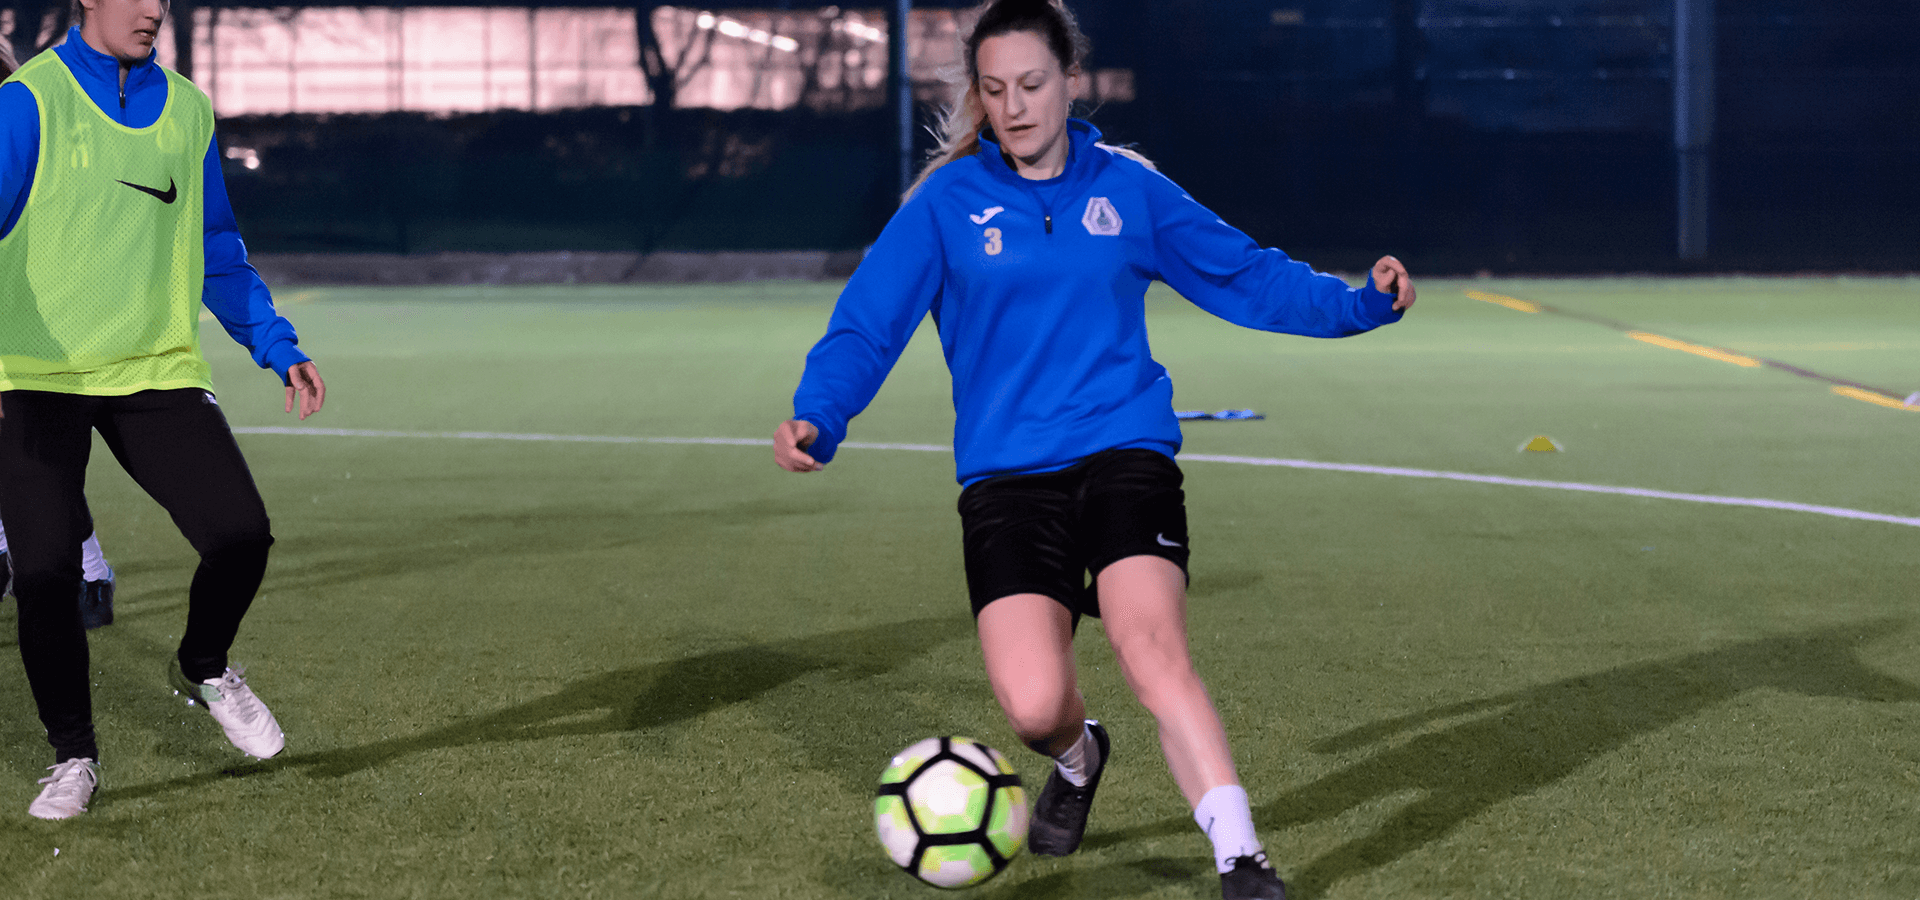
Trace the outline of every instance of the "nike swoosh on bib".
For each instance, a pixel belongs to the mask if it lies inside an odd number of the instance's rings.
[[[121,184],[150,195],[158,199],[164,204],[172,204],[177,199],[177,188],[174,180],[170,177],[168,187],[163,191],[159,189],[121,180],[116,180]]]

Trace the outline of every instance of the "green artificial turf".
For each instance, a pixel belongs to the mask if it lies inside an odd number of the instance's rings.
[[[888,863],[870,831],[870,791],[891,754],[925,735],[965,733],[1005,749],[1032,786],[1047,764],[1016,746],[987,689],[966,609],[949,455],[852,448],[815,476],[777,471],[766,447],[244,434],[280,542],[234,654],[289,733],[282,758],[247,763],[201,712],[176,705],[160,675],[181,628],[192,554],[159,509],[97,447],[89,498],[120,585],[117,624],[91,635],[105,780],[91,813],[57,824],[25,816],[49,753],[11,648],[0,665],[0,897],[413,897],[932,898]],[[1794,512],[1437,480],[1194,461],[1185,465],[1195,548],[1191,609],[1194,654],[1227,723],[1269,852],[1300,897],[1914,898],[1920,891],[1920,528]],[[1920,282],[1913,279],[1426,281],[1406,322],[1354,340],[1316,341],[1243,331],[1156,292],[1149,326],[1185,409],[1255,408],[1265,421],[1190,423],[1186,452],[1388,466],[1759,498],[1920,517],[1920,415],[1832,395],[1824,383],[1649,346],[1601,325],[1468,300],[1465,290],[1501,293],[1892,390],[1920,389]],[[331,388],[327,409],[305,426],[392,431],[765,439],[783,417],[806,350],[823,330],[834,286],[779,283],[713,287],[346,290],[282,289],[280,297]],[[1080,636],[1084,691],[1118,748],[1083,851],[1065,860],[1025,858],[973,895],[986,900],[1218,897],[1205,844],[1160,761],[1152,722],[1128,696],[1095,623]],[[953,416],[938,348],[924,328],[851,441],[945,444]],[[236,426],[288,425],[277,386],[209,323],[204,334],[225,411]],[[1517,452],[1534,434],[1553,437],[1563,453]]]

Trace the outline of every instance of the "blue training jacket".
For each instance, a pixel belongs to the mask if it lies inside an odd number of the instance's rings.
[[[1070,152],[1063,174],[1048,180],[1024,180],[1004,160],[997,144],[983,134],[980,151],[937,169],[894,215],[839,297],[824,337],[811,349],[794,401],[795,417],[815,424],[821,434],[806,452],[821,462],[831,461],[853,418],[868,406],[924,316],[933,315],[950,369],[956,417],[954,442],[958,479],[965,485],[994,475],[1056,471],[1096,452],[1139,447],[1174,456],[1182,443],[1168,374],[1151,356],[1145,325],[1145,291],[1156,278],[1217,317],[1254,329],[1318,337],[1352,336],[1400,319],[1392,297],[1368,285],[1357,290],[1274,249],[1262,249],[1148,166],[1097,143],[1101,133],[1085,121],[1069,120]]]
[[[235,341],[248,349],[257,365],[272,368],[285,383],[288,369],[309,359],[298,347],[298,338],[291,324],[276,313],[270,292],[248,260],[228,198],[220,165],[217,136],[210,144],[204,163],[204,237],[205,271],[203,301]],[[165,105],[168,87],[164,73],[150,58],[129,68],[123,96],[119,80],[120,61],[87,45],[76,27],[70,29],[64,43],[54,48],[93,102],[114,121],[133,128],[145,128],[157,121]],[[0,210],[7,211],[0,225],[0,237],[10,233],[22,213],[36,173],[40,138],[39,112],[33,95],[24,84],[10,83],[0,87]]]

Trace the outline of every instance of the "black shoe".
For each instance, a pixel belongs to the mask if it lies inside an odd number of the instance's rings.
[[[113,623],[113,600],[115,592],[115,582],[110,571],[108,577],[102,580],[84,582],[80,593],[79,604],[83,624],[86,629],[91,630]]]
[[[1093,737],[1100,757],[1085,787],[1075,786],[1054,769],[1037,798],[1029,827],[1028,846],[1033,854],[1045,856],[1065,856],[1074,852],[1082,841],[1092,801],[1110,756],[1110,740],[1104,728],[1096,720],[1086,720],[1086,727]]]
[[[12,588],[12,577],[10,563],[10,554],[6,551],[0,551],[0,597],[10,595]]]
[[[1286,900],[1285,885],[1274,869],[1268,865],[1264,853],[1254,855],[1234,857],[1229,861],[1234,865],[1231,870],[1221,875],[1223,900]]]

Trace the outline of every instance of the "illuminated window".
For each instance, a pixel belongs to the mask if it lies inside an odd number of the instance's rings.
[[[506,109],[548,110],[597,106],[638,106],[654,102],[656,89],[681,108],[858,110],[884,106],[889,40],[884,11],[829,7],[802,11],[657,7],[648,19],[651,35],[643,35],[632,8],[344,7],[194,9],[194,79],[212,98],[218,115],[411,111],[451,113]],[[913,10],[909,22],[910,69],[916,99],[929,103],[948,100],[947,80],[961,76],[957,13],[950,9]],[[1084,97],[1105,103],[1133,99],[1131,70],[1097,70],[1088,81]],[[171,21],[156,41],[161,64],[175,65]],[[11,26],[11,10],[0,11],[0,31]],[[49,15],[41,30],[50,36],[58,17]]]
[[[618,9],[494,8],[317,7],[301,9],[198,9],[195,18],[195,80],[209,93],[219,114],[419,111],[447,113],[502,109],[546,109],[647,103],[650,97],[639,66],[637,36],[632,13]]]

